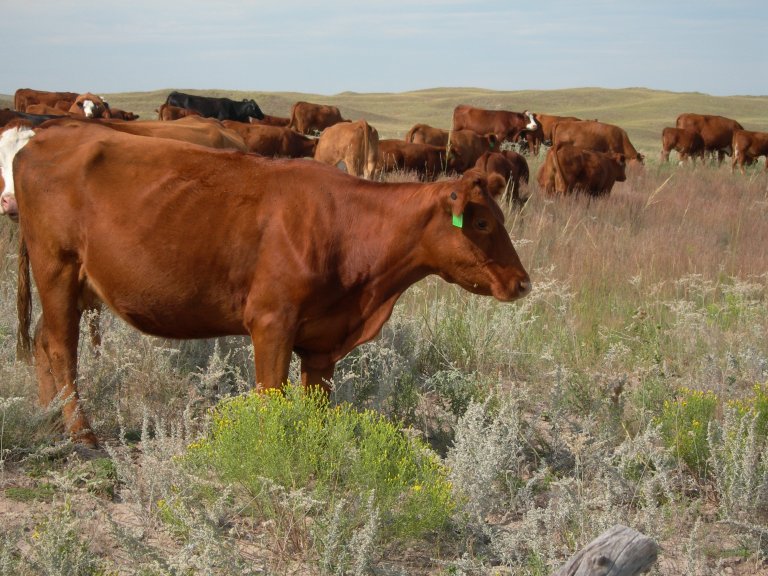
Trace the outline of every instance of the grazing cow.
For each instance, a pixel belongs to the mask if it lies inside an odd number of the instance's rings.
[[[608,195],[616,181],[622,182],[626,180],[626,162],[623,154],[614,152],[599,152],[582,148],[568,144],[554,144],[548,152],[544,163],[539,170],[537,177],[540,188],[548,193],[569,194],[573,192],[583,192],[595,196]]]
[[[91,93],[85,93],[77,96],[74,102],[71,106],[68,111],[70,115],[88,118],[111,118],[109,108],[102,98]]]
[[[26,106],[26,113],[41,116],[65,116],[69,115],[68,111],[60,109],[60,108],[44,104],[30,104]]]
[[[745,173],[745,164],[751,164],[757,160],[760,156],[766,156],[765,165],[765,169],[768,170],[768,133],[764,132],[741,130],[736,129],[733,134],[732,142],[733,156],[731,170],[733,171],[738,163],[742,175]]]
[[[67,112],[79,94],[72,92],[52,92],[23,88],[16,91],[14,97],[14,109],[19,112],[28,112],[27,107],[32,104],[42,104],[57,108]]]
[[[377,130],[371,126],[364,120],[359,120],[354,122],[336,124],[326,129],[319,138],[315,151],[314,159],[322,163],[338,167],[353,175],[369,179],[373,178],[378,160],[378,150],[379,138]]]
[[[276,116],[265,114],[262,119],[256,119],[251,116],[250,123],[255,124],[267,125],[272,126],[280,126],[287,127],[290,122],[290,118]]]
[[[523,113],[500,110],[488,110],[465,105],[460,105],[455,107],[453,114],[452,131],[468,129],[482,135],[489,134],[494,134],[499,143],[505,141],[516,142],[527,131],[535,131],[539,127],[530,112]]]
[[[496,136],[492,133],[482,135],[472,130],[464,129],[451,131],[449,142],[448,161],[453,170],[461,173],[473,167],[481,155],[486,152],[498,151],[499,147],[499,142]]]
[[[499,152],[485,152],[478,159],[475,165],[476,168],[488,174],[495,173],[501,175],[506,183],[504,192],[509,191],[508,199],[517,204],[523,204],[519,189],[521,180],[527,184],[529,180],[529,169],[528,164],[524,157],[520,154],[510,150]]]
[[[449,131],[433,127],[426,124],[415,124],[408,132],[404,139],[407,142],[433,145],[438,146],[447,147],[449,139]]]
[[[158,120],[165,121],[170,121],[175,120],[189,116],[196,116],[201,117],[202,115],[196,110],[188,109],[166,104],[162,104],[156,111],[158,114]]]
[[[109,110],[111,119],[115,119],[129,121],[133,121],[138,119],[139,115],[132,112],[125,111],[117,108],[109,107]]]
[[[717,155],[718,164],[722,163],[724,156],[732,154],[733,131],[743,129],[742,125],[735,120],[721,116],[690,113],[685,113],[678,116],[676,123],[677,128],[692,130],[700,134],[703,140],[705,152]]]
[[[294,158],[313,157],[317,142],[317,138],[311,138],[286,127],[255,124],[226,120],[221,122],[225,127],[235,131],[243,138],[248,151],[268,157],[289,157]]]
[[[704,142],[700,134],[692,130],[672,127],[665,127],[662,132],[662,144],[661,161],[668,162],[670,153],[673,149],[678,153],[679,157],[680,163],[686,162],[690,156],[695,166],[697,156],[703,160],[704,156]]]
[[[223,97],[211,97],[186,94],[178,91],[173,91],[168,96],[165,103],[176,107],[197,110],[202,116],[223,120],[227,119],[248,122],[251,117],[262,119],[264,114],[253,99],[239,102]]]
[[[288,127],[302,134],[314,134],[322,131],[329,127],[341,122],[347,122],[348,120],[343,119],[337,106],[323,105],[300,101],[292,106]]]
[[[55,119],[44,123],[39,127],[44,129],[54,126],[75,126],[85,123],[98,123],[114,130],[138,136],[142,136],[187,142],[211,148],[236,150],[246,152],[247,148],[240,135],[216,122],[209,122],[200,117],[191,117],[174,122],[138,121],[127,122],[119,121],[115,122],[108,120],[96,121],[68,117]]]
[[[433,180],[440,174],[448,170],[445,147],[407,142],[397,139],[385,139],[379,141],[378,151],[379,150],[377,172],[390,172],[398,170],[412,171],[417,173],[422,180]]]
[[[208,149],[188,144],[133,137],[93,123],[42,130],[17,153],[13,164],[20,211],[19,311],[21,339],[30,345],[28,318],[31,296],[29,270],[31,265],[42,309],[33,345],[41,403],[63,397],[62,413],[71,438],[93,445],[98,442],[77,399],[77,352],[81,302],[98,297],[126,322],[147,334],[178,339],[250,334],[254,348],[255,380],[258,390],[280,389],[287,380],[292,351],[301,359],[302,384],[328,386],[336,363],[357,346],[376,336],[406,288],[432,273],[471,292],[508,302],[527,295],[532,285],[504,226],[504,215],[488,192],[488,177],[474,170],[460,179],[434,183],[384,183],[364,181],[318,163],[299,160],[268,160],[258,156]],[[139,205],[142,218],[126,217]]]
[[[583,120],[579,121],[562,121],[554,124],[552,136],[553,147],[559,144],[568,144],[590,150],[623,154],[631,166],[634,165],[638,166],[644,163],[644,156],[636,151],[629,139],[626,131],[619,127],[614,125],[593,120]]]
[[[582,119],[571,116],[562,116],[537,113],[531,113],[539,127],[540,131],[541,143],[551,147],[552,143],[552,129],[555,123],[568,120],[573,121],[578,121]]]

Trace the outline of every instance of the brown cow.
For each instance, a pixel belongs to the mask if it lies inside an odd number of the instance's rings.
[[[460,105],[455,107],[453,114],[452,131],[468,129],[482,135],[489,134],[494,134],[499,143],[505,141],[516,142],[527,131],[537,130],[538,126],[530,112],[523,113],[500,110],[488,110],[465,105]]]
[[[250,123],[254,124],[274,126],[280,126],[287,127],[290,122],[290,118],[275,116],[264,114],[264,118],[258,119],[250,116]]]
[[[77,96],[74,102],[71,106],[68,111],[70,115],[88,118],[110,118],[110,112],[108,107],[105,103],[102,98],[91,93],[85,93]]]
[[[109,107],[109,110],[111,119],[115,119],[129,121],[133,121],[138,119],[139,115],[132,112],[125,111],[117,108]]]
[[[679,157],[680,163],[685,163],[690,156],[695,166],[697,156],[703,160],[704,156],[704,142],[700,134],[692,130],[670,127],[665,127],[662,132],[662,144],[661,161],[668,162],[670,151],[674,149],[678,153]]]
[[[501,175],[506,183],[504,192],[509,191],[508,199],[517,204],[521,204],[524,202],[520,195],[520,181],[528,183],[529,179],[529,170],[528,163],[522,155],[509,149],[501,152],[485,152],[478,159],[475,165],[476,168],[488,174],[495,173]]]
[[[542,143],[548,146],[552,146],[552,129],[555,123],[562,121],[578,121],[582,119],[572,116],[562,116],[538,113],[532,113],[533,116],[536,122],[539,126]]]
[[[56,116],[68,116],[69,114],[67,110],[63,110],[60,108],[44,104],[30,104],[26,106],[26,113],[31,114],[39,115]]]
[[[692,130],[700,134],[704,142],[705,151],[717,155],[718,164],[722,163],[724,156],[732,154],[733,131],[743,129],[742,125],[735,120],[722,116],[685,113],[678,116],[676,123],[677,128]]]
[[[199,111],[170,105],[163,103],[156,111],[158,114],[158,120],[167,121],[171,121],[190,116],[202,117]]]
[[[404,139],[407,142],[414,143],[427,144],[437,146],[447,147],[449,139],[449,131],[427,125],[420,123],[415,125],[409,130]]]
[[[327,128],[341,122],[348,122],[342,118],[339,108],[334,106],[316,104],[302,101],[298,101],[292,106],[290,119],[288,127],[302,134],[314,134],[318,132],[322,132]]]
[[[297,158],[306,157],[313,157],[317,143],[317,139],[306,136],[286,127],[274,126],[240,122],[231,120],[223,120],[222,125],[238,133],[243,139],[249,152],[257,153],[263,156],[272,157],[276,156]]]
[[[67,112],[79,94],[72,92],[52,92],[23,88],[16,90],[14,97],[14,110],[21,112],[28,112],[27,107],[32,104],[42,104],[57,108]]]
[[[433,180],[440,174],[445,172],[448,168],[446,158],[446,147],[407,142],[397,139],[385,139],[379,141],[377,170],[379,173],[401,170],[416,172],[422,180]]]
[[[745,164],[751,164],[757,160],[760,156],[766,156],[765,165],[765,169],[768,170],[768,133],[764,132],[741,130],[736,129],[733,134],[732,144],[733,154],[732,165],[731,167],[732,173],[738,163],[742,175],[745,173]]]
[[[84,123],[99,123],[114,130],[134,135],[182,141],[192,143],[211,148],[238,150],[243,152],[247,151],[245,143],[240,135],[222,125],[217,121],[192,116],[173,122],[141,121],[126,122],[105,120],[95,121],[69,117],[51,120],[42,124],[40,128],[44,129],[54,126],[61,126],[65,125],[74,126]]]
[[[624,154],[613,152],[608,153],[589,150],[567,144],[555,144],[548,152],[546,158],[537,175],[540,188],[549,193],[569,194],[573,192],[583,192],[595,196],[608,195],[616,181],[622,182],[626,180],[626,164]]]
[[[643,164],[644,156],[638,153],[630,141],[626,131],[619,127],[614,125],[593,120],[583,120],[579,121],[562,121],[554,124],[552,137],[553,147],[559,144],[568,144],[590,150],[623,154],[630,166]]]
[[[378,160],[378,148],[379,138],[377,130],[369,125],[364,119],[353,122],[336,124],[326,129],[319,138],[315,151],[314,159],[322,163],[339,167],[351,174],[369,179],[373,178]]]
[[[254,348],[255,382],[259,390],[281,388],[287,380],[292,351],[300,358],[303,384],[328,386],[337,362],[357,346],[376,336],[405,289],[433,273],[471,292],[509,302],[528,294],[532,285],[505,229],[503,213],[487,192],[488,178],[475,170],[460,180],[421,184],[367,182],[318,163],[299,160],[268,160],[255,155],[212,150],[189,144],[134,137],[92,123],[43,129],[17,153],[13,164],[20,211],[20,287],[18,305],[23,320],[31,305],[30,264],[43,309],[33,341],[40,400],[45,405],[56,396],[65,399],[62,411],[68,432],[80,442],[98,443],[78,400],[76,383],[80,302],[97,296],[125,321],[147,334],[176,339],[250,334]],[[29,344],[28,326],[22,322],[18,333]],[[125,217],[140,205],[142,218]]]
[[[481,155],[486,152],[499,151],[499,142],[496,136],[492,132],[485,135],[479,134],[472,130],[464,129],[462,130],[454,130],[450,132],[448,159],[450,166],[456,171],[461,173],[473,167]]]

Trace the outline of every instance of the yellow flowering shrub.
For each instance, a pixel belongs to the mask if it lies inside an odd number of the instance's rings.
[[[694,390],[684,387],[678,390],[677,398],[663,402],[662,415],[658,418],[661,428],[661,432],[667,447],[671,448],[679,460],[687,466],[693,473],[702,478],[706,476],[709,453],[709,447],[707,441],[708,424],[715,416],[719,398],[711,391]]]
[[[216,471],[222,480],[244,487],[255,500],[264,494],[268,485],[277,484],[288,491],[310,490],[313,497],[330,508],[340,501],[365,502],[372,490],[381,517],[384,536],[417,537],[446,527],[454,507],[446,471],[438,456],[423,443],[406,437],[397,424],[370,410],[359,412],[348,404],[330,406],[324,393],[317,388],[304,392],[302,387],[289,385],[282,392],[251,393],[222,402],[215,410],[210,433],[206,439],[190,446],[190,456]]]

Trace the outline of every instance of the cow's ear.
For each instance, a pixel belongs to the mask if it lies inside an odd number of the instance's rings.
[[[494,198],[499,198],[503,194],[506,187],[506,182],[503,176],[497,173],[492,173],[488,175],[487,182],[487,190],[490,195]]]

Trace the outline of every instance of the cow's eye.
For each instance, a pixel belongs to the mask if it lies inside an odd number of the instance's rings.
[[[487,220],[483,219],[478,219],[475,224],[476,226],[479,230],[484,231],[488,229],[489,224]]]

